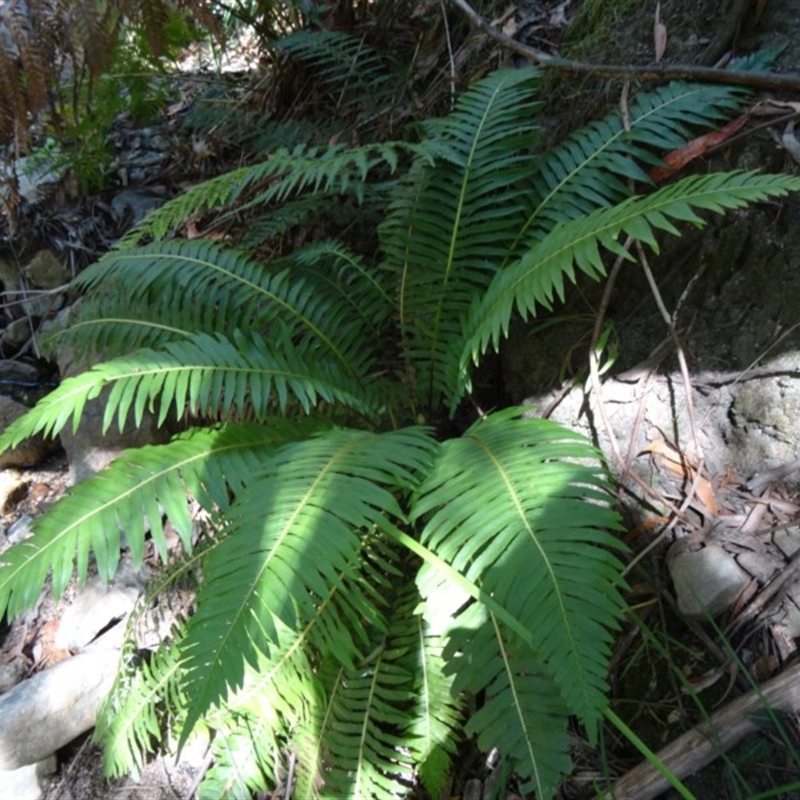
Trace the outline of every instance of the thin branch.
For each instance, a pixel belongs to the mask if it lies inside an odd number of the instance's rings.
[[[708,83],[743,86],[761,89],[792,91],[800,91],[800,74],[778,74],[761,72],[729,70],[691,65],[627,66],[584,63],[551,55],[516,40],[496,28],[479,15],[465,0],[450,0],[456,7],[463,12],[475,27],[511,51],[543,67],[573,74],[584,74],[615,79],[659,82],[670,80],[686,80]]]

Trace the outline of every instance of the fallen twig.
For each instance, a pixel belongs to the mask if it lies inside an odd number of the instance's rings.
[[[657,757],[677,778],[682,779],[701,769],[758,727],[757,720],[766,708],[792,714],[800,709],[800,664],[796,664],[760,687],[732,702],[711,716],[710,720],[695,727],[657,753]],[[643,762],[618,780],[607,797],[617,800],[651,800],[670,787],[666,779],[650,762]]]
[[[744,86],[760,89],[800,91],[800,75],[730,70],[691,65],[670,65],[648,66],[595,64],[580,62],[551,55],[516,40],[496,28],[477,13],[466,0],[450,0],[454,5],[464,13],[473,25],[494,40],[513,52],[543,67],[573,74],[586,74],[598,77],[644,81],[687,80],[708,83]]]

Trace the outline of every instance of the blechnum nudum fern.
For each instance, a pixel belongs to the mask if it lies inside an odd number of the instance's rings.
[[[120,556],[120,530],[138,564],[147,534],[165,555],[164,513],[180,533],[187,554],[173,575],[199,575],[195,613],[164,648],[145,659],[130,647],[101,725],[110,773],[131,769],[160,736],[165,712],[181,744],[199,724],[210,730],[214,761],[200,789],[203,796],[238,796],[285,779],[285,759],[293,757],[296,798],[404,796],[416,782],[435,794],[444,786],[460,737],[474,735],[482,748],[498,747],[528,789],[549,798],[569,768],[567,719],[574,715],[593,738],[604,711],[610,643],[623,611],[616,515],[609,502],[609,478],[589,442],[559,425],[506,410],[478,419],[458,437],[442,441],[432,428],[469,392],[469,367],[505,334],[512,313],[533,314],[555,301],[578,270],[601,279],[603,251],[624,254],[619,239],[630,234],[655,247],[655,231],[675,232],[675,222],[700,223],[695,210],[724,211],[800,188],[796,178],[736,173],[691,177],[648,194],[629,196],[629,178],[647,187],[646,168],[698,128],[712,124],[737,106],[736,90],[674,84],[640,96],[630,109],[630,131],[614,116],[585,128],[546,156],[536,153],[536,70],[496,71],[465,92],[450,116],[427,123],[419,143],[279,150],[261,164],[210,182],[154,214],[143,226],[157,241],[112,252],[76,279],[85,296],[81,317],[60,335],[69,345],[104,352],[107,360],[63,384],[2,436],[3,447],[41,429],[51,434],[80,421],[84,404],[107,386],[106,426],[153,411],[159,420],[216,420],[176,435],[169,444],[129,451],[102,473],[79,486],[37,523],[33,539],[10,550],[0,571],[0,609],[15,613],[36,601],[49,573],[59,594],[76,570],[85,577],[91,552],[102,575],[112,577]],[[281,223],[255,256],[209,240],[160,239],[197,208],[239,204],[290,220],[293,204],[324,216],[330,205],[356,202],[386,203],[374,253],[328,239],[287,250]],[[194,553],[187,496],[196,500],[212,520]]]

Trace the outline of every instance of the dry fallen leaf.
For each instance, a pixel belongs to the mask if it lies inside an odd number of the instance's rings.
[[[710,149],[723,143],[741,129],[748,119],[748,115],[742,115],[721,129],[708,133],[689,142],[683,147],[673,151],[663,158],[666,167],[657,167],[651,170],[650,177],[657,183],[667,179],[687,164],[699,157],[706,154]]]
[[[660,2],[658,2],[656,7],[654,27],[654,40],[655,62],[659,64],[664,54],[667,43],[667,29],[665,24],[661,21],[660,12]]]
[[[718,505],[712,484],[708,477],[701,472],[698,476],[696,468],[688,462],[686,457],[664,440],[654,440],[644,447],[641,452],[647,452],[660,456],[663,467],[680,476],[686,483],[695,487],[695,496],[711,515],[716,515],[718,511]]]

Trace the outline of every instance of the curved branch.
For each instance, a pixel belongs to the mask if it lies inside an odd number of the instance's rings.
[[[776,90],[800,90],[800,75],[729,70],[691,65],[625,66],[584,63],[551,55],[516,40],[494,27],[476,12],[466,0],[450,0],[454,5],[463,12],[475,27],[511,51],[543,67],[573,74],[584,74],[622,80],[656,81],[675,80],[689,80],[698,82],[744,86],[754,88]]]

